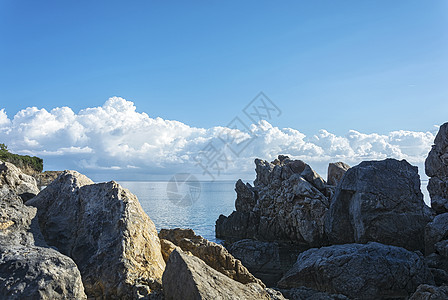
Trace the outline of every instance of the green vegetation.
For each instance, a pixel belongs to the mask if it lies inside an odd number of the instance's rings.
[[[9,162],[15,165],[23,170],[27,169],[31,169],[36,172],[42,172],[43,168],[43,159],[40,158],[35,156],[33,157],[26,155],[22,155],[14,154],[9,152],[6,145],[2,143],[0,143],[0,160],[3,161]]]

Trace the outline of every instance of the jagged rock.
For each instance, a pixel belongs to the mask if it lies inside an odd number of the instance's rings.
[[[165,262],[167,262],[172,251],[178,248],[175,244],[168,240],[161,238],[160,237],[161,251],[162,255]]]
[[[10,163],[0,161],[0,199],[2,195],[11,191],[22,198],[24,202],[37,195],[39,192],[35,179],[31,176],[24,173],[18,168],[14,165]]]
[[[424,283],[433,284],[433,278],[423,258],[418,254],[399,247],[385,245],[374,242],[366,244],[349,244],[310,249],[300,254],[294,267],[284,275],[278,284],[279,288],[293,288],[303,286],[324,292],[341,294],[354,299],[375,299],[402,298],[408,297],[419,285]]]
[[[431,206],[438,214],[448,212],[448,122],[440,126],[440,127],[431,150],[425,162],[425,174],[430,177],[427,188],[431,198]]]
[[[429,210],[424,203],[422,194],[420,190],[420,179],[416,167],[412,166],[404,160],[387,159],[382,161],[365,161],[347,171],[337,188],[331,203],[331,207],[326,216],[326,231],[330,242],[336,244],[353,243],[365,243],[369,241],[374,241],[390,245],[400,246],[410,250],[417,250],[424,251],[424,233],[426,224],[432,219]]]
[[[282,294],[290,300],[348,300],[350,299],[345,296],[340,294],[333,294],[317,291],[309,288],[303,287],[297,287],[299,288],[287,289],[282,289],[280,290]]]
[[[43,187],[47,186],[53,182],[63,171],[44,171],[46,172],[36,174],[32,176],[36,179],[37,185],[39,187]]]
[[[421,284],[417,289],[413,295],[408,299],[411,300],[437,300],[448,299],[448,286],[442,286],[438,287],[425,284]]]
[[[130,299],[138,295],[156,292],[160,287],[160,281],[165,265],[161,252],[160,242],[154,224],[144,212],[135,196],[115,182],[111,182],[95,184],[85,176],[74,171],[64,171],[57,179],[26,204],[38,207],[38,216],[39,224],[46,241],[52,246],[57,247],[61,253],[68,255],[76,262],[81,272],[84,286],[88,297]]]
[[[330,190],[323,179],[306,164],[299,160],[291,160],[286,156],[280,156],[277,160],[271,163],[257,159],[255,160],[257,176],[253,187],[249,184],[244,185],[241,180],[236,183],[237,198],[236,203],[236,210],[228,217],[221,215],[216,223],[216,237],[232,241],[248,238],[269,241],[282,240],[291,241],[312,246],[319,246],[326,243],[324,228],[324,217],[329,207],[329,200]]]
[[[271,288],[267,288],[265,289],[268,294],[270,300],[291,300],[286,298],[285,298],[283,294],[279,291]]]
[[[428,223],[425,229],[425,254],[428,255],[435,252],[435,244],[441,241],[448,239],[448,213],[444,213],[436,216],[432,222]]]
[[[330,163],[328,167],[327,182],[330,185],[336,186],[339,183],[343,176],[350,167],[350,166],[342,162],[337,162],[335,163]]]
[[[231,254],[242,262],[254,276],[261,279],[267,286],[275,286],[276,284],[286,272],[294,265],[300,250],[294,244],[277,242],[266,242],[248,239],[244,239],[231,244],[228,248]]]
[[[6,162],[0,169],[0,299],[86,299],[80,273],[73,260],[50,248],[44,241],[35,218],[37,208],[25,206],[21,198],[16,193],[23,195],[23,191],[29,190],[34,191],[35,183],[28,175],[23,174],[21,170]]]
[[[269,295],[260,285],[253,283],[243,284],[231,279],[207,265],[204,261],[195,256],[187,254],[176,249],[170,254],[162,279],[164,296],[166,300],[175,300],[182,299],[186,300],[195,299],[251,299],[270,299]]]
[[[195,256],[201,259],[209,266],[221,273],[236,281],[240,282],[244,284],[249,283],[257,283],[264,287],[263,282],[252,275],[245,266],[242,265],[240,260],[236,259],[221,245],[209,241],[200,236],[196,235],[192,229],[183,229],[178,228],[174,229],[162,229],[159,234],[159,238],[167,240],[179,247],[184,251],[188,251]],[[173,247],[170,251],[174,251]]]

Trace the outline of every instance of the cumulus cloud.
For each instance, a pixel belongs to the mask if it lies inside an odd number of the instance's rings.
[[[386,135],[376,134],[365,134],[352,130],[342,137],[325,130],[321,130],[313,136],[307,136],[296,129],[275,127],[265,120],[250,126],[250,131],[241,131],[235,128],[215,127],[206,129],[192,127],[180,122],[167,120],[137,112],[134,103],[118,97],[108,99],[101,107],[86,108],[76,113],[68,107],[55,108],[50,111],[33,107],[29,107],[20,111],[10,119],[4,110],[0,110],[0,141],[7,144],[12,151],[24,154],[37,155],[44,158],[46,169],[76,169],[87,174],[101,170],[122,172],[129,178],[137,178],[142,174],[172,174],[176,172],[191,172],[206,176],[204,169],[213,173],[212,161],[221,163],[220,174],[253,173],[253,159],[257,157],[272,160],[279,154],[286,154],[310,163],[318,172],[325,173],[327,162],[344,161],[352,165],[364,160],[383,159],[389,157],[407,160],[413,164],[422,165],[434,139],[434,134],[430,132],[394,131]]]

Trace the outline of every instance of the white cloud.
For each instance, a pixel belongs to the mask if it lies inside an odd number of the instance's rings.
[[[149,117],[146,113],[138,113],[133,103],[117,97],[113,97],[106,101],[103,106],[83,109],[77,114],[67,107],[56,108],[49,111],[32,107],[21,110],[12,119],[8,118],[4,110],[0,110],[0,142],[6,143],[13,152],[37,155],[45,159],[46,168],[61,169],[73,168],[88,173],[94,170],[104,170],[125,172],[126,176],[138,176],[143,173],[164,174],[172,174],[176,172],[187,172],[203,173],[196,165],[194,158],[209,145],[222,150],[223,143],[220,138],[229,133],[238,141],[249,145],[237,156],[226,147],[224,151],[230,159],[227,163],[226,173],[253,173],[253,159],[257,157],[265,159],[273,159],[279,154],[287,154],[310,163],[318,172],[325,173],[328,162],[335,161],[344,161],[353,165],[363,160],[382,159],[389,157],[404,159],[421,167],[434,139],[434,134],[430,132],[394,131],[386,135],[375,134],[366,134],[351,130],[344,136],[338,136],[326,130],[320,130],[316,135],[308,137],[296,129],[275,127],[266,121],[250,126],[256,137],[236,129],[217,127],[207,129],[191,127],[181,122]],[[233,150],[234,144],[229,145]]]

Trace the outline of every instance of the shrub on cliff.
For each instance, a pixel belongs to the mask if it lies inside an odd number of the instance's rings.
[[[23,170],[30,169],[38,173],[42,172],[43,168],[43,159],[35,156],[32,157],[27,155],[21,155],[10,153],[7,148],[6,144],[0,143],[0,160],[3,161],[12,163],[18,167]]]

